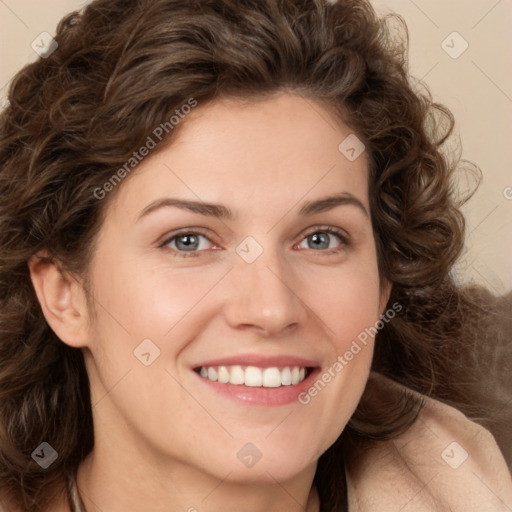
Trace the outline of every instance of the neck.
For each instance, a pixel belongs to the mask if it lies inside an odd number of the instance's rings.
[[[150,467],[136,462],[128,466],[123,458],[102,453],[96,448],[80,466],[77,475],[77,487],[87,512],[106,510],[110,512],[127,512],[143,510],[151,510],[155,512],[199,512],[223,512],[227,510],[243,510],[247,512],[265,512],[269,510],[285,510],[289,512],[319,512],[319,500],[316,491],[312,485],[315,467],[310,467],[289,481],[279,483],[269,475],[258,482],[231,482],[228,474],[223,480],[182,464],[174,463],[166,469],[161,465]]]

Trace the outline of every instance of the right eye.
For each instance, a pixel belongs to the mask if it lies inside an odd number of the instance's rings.
[[[173,256],[182,257],[198,256],[197,253],[208,249],[209,244],[214,245],[207,236],[196,231],[181,231],[181,232],[173,235],[164,241],[161,246],[169,248],[173,251]]]

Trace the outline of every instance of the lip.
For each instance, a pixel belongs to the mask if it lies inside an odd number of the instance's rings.
[[[262,368],[271,367],[280,367],[293,366],[315,368],[320,366],[320,362],[295,356],[284,355],[272,356],[264,356],[256,354],[241,354],[212,360],[204,361],[194,365],[192,369],[198,369],[204,366],[208,367],[215,366],[231,366],[235,365],[246,366],[254,366]]]
[[[268,407],[276,407],[298,402],[298,396],[310,387],[321,370],[320,364],[315,361],[294,356],[283,355],[271,357],[252,354],[246,354],[205,361],[193,366],[193,374],[205,385],[216,394],[235,401],[240,404]],[[295,385],[283,386],[276,388],[252,387],[227,383],[221,383],[204,378],[199,375],[198,370],[203,366],[209,367],[214,366],[232,366],[232,365],[264,367],[277,367],[296,366],[308,368],[308,373],[303,381]]]

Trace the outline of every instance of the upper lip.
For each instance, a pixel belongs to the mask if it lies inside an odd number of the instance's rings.
[[[226,366],[240,365],[241,366],[252,366],[264,368],[271,367],[295,367],[308,367],[312,368],[320,366],[317,361],[289,355],[266,356],[255,354],[240,354],[222,358],[207,360],[193,366],[194,369],[203,367]]]

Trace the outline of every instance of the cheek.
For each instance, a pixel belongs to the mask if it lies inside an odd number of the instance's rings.
[[[361,280],[356,284],[351,285],[347,283],[340,292],[336,305],[330,313],[330,318],[334,319],[332,330],[336,333],[335,346],[337,353],[341,354],[348,350],[354,340],[361,339],[368,341],[371,345],[372,339],[365,335],[370,327],[374,325],[379,319],[379,288],[372,281],[365,283]]]
[[[111,271],[106,273],[100,269],[95,277],[97,284],[95,295],[102,306],[102,328],[104,332],[118,332],[123,338],[128,332],[132,343],[147,338],[162,340],[172,335],[171,331],[179,330],[186,319],[199,311],[198,306],[219,281],[225,273],[225,269],[200,270],[192,268],[183,269],[158,266],[149,267],[142,261],[132,261],[128,257],[124,260],[107,262],[102,267]]]
[[[308,303],[323,320],[326,327],[326,333],[330,336],[338,353],[344,352],[347,345],[368,327],[374,325],[380,315],[380,299],[381,293],[376,261],[369,250],[368,257],[356,259],[334,271],[330,269],[322,274],[317,274],[313,280],[314,284],[308,284],[304,293],[307,298]]]

